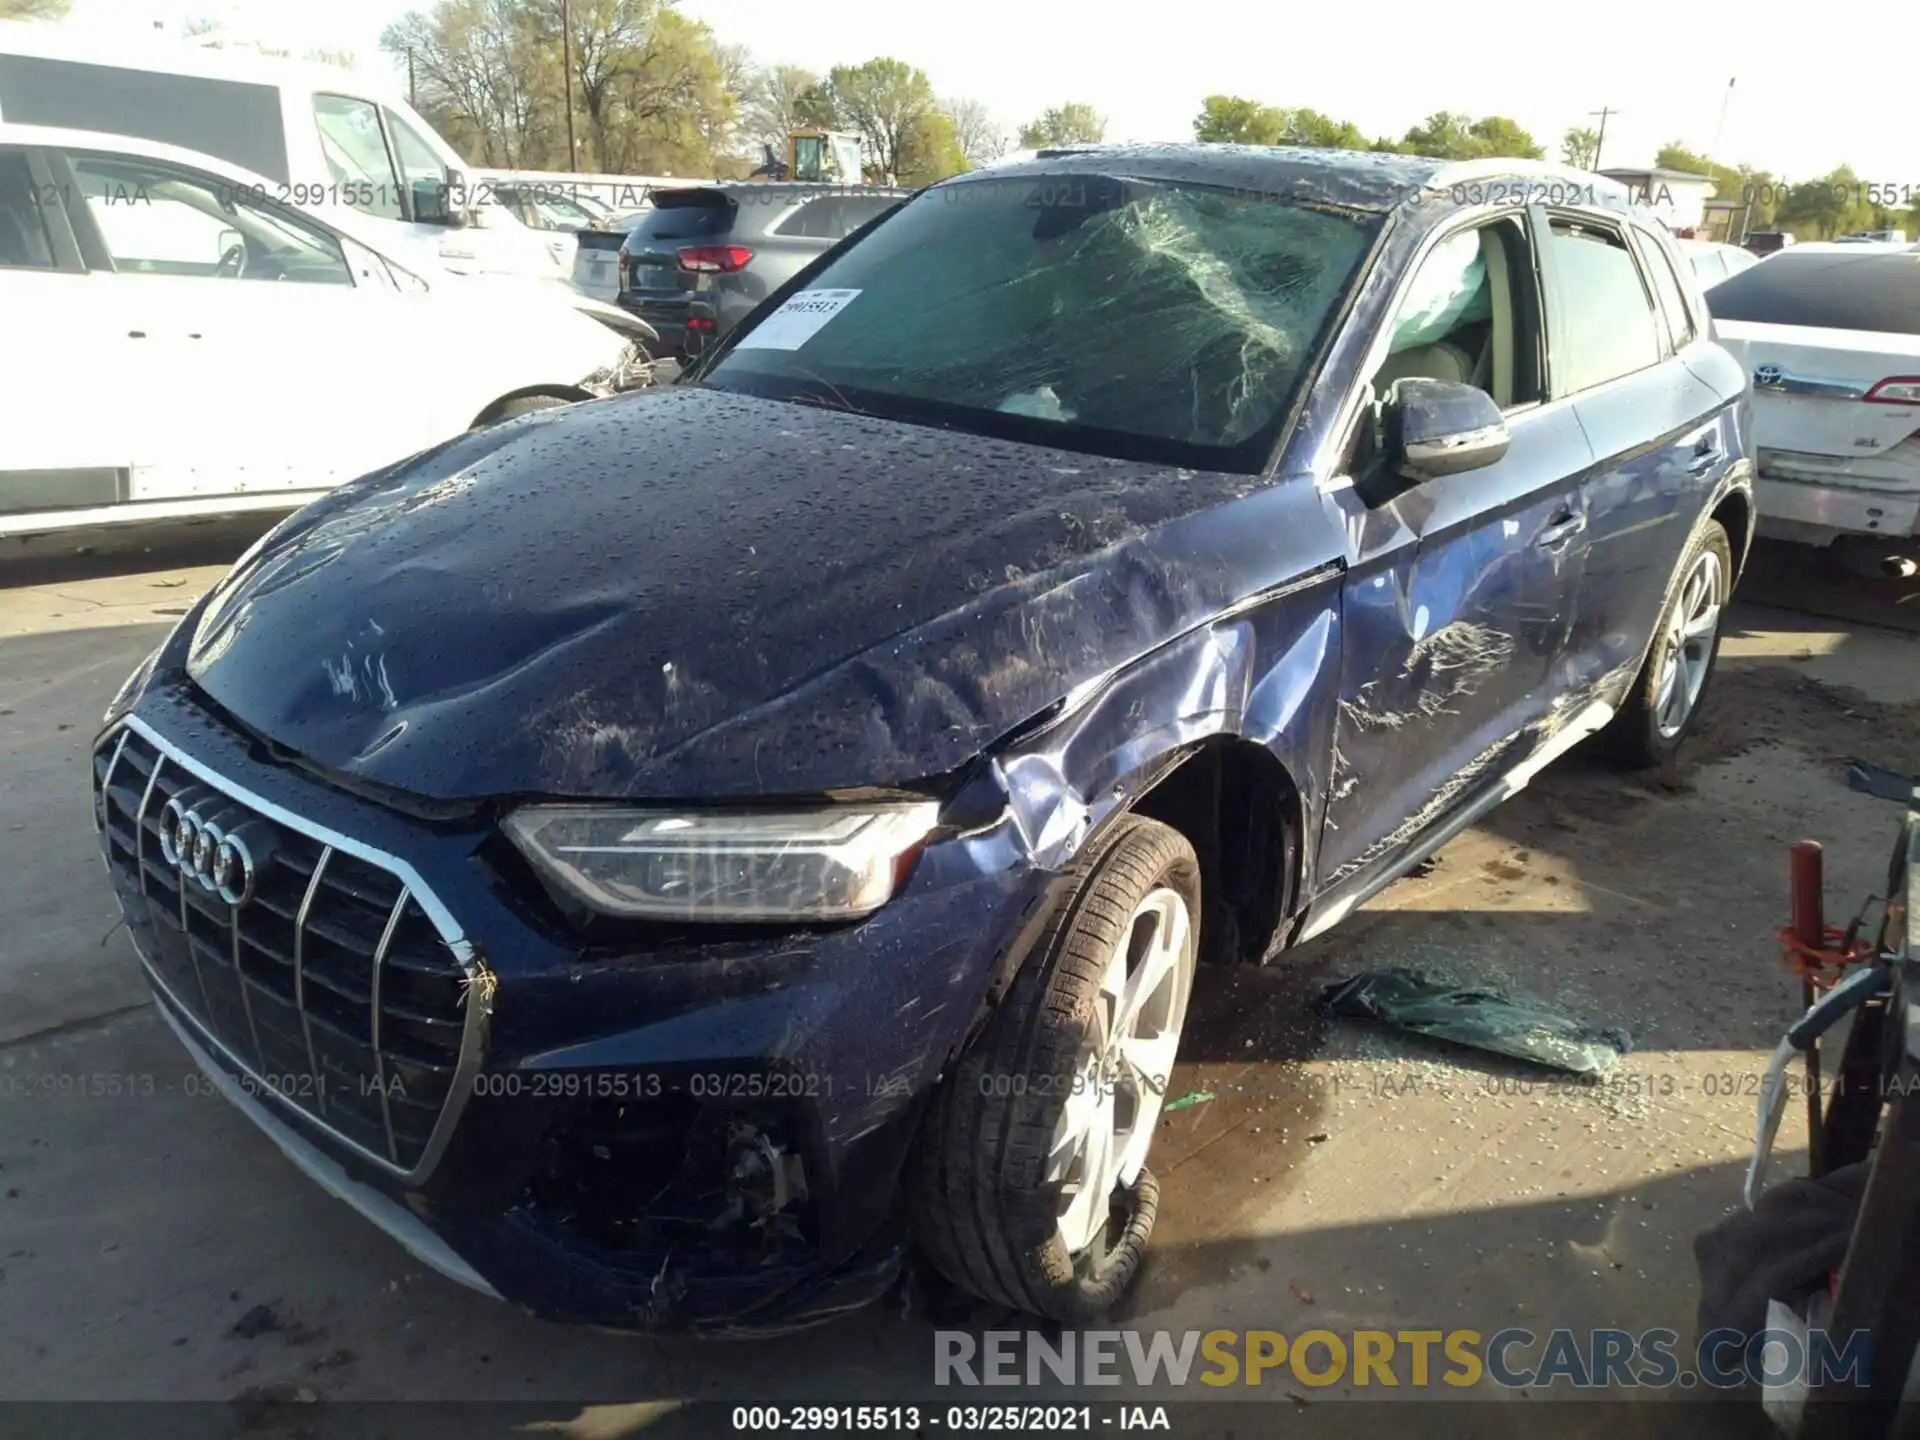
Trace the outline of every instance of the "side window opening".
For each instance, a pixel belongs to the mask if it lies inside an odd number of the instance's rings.
[[[1472,385],[1487,392],[1504,411],[1538,402],[1541,396],[1537,350],[1538,302],[1532,263],[1524,232],[1516,221],[1503,219],[1451,235],[1429,252],[1394,317],[1388,357],[1371,380],[1376,397],[1383,396],[1394,381],[1404,378],[1431,378]]]
[[[56,264],[38,189],[33,180],[24,153],[0,153],[0,268],[54,269]]]
[[[1693,341],[1697,332],[1679,277],[1674,269],[1667,250],[1652,234],[1642,231],[1638,237],[1644,261],[1658,296],[1673,349],[1678,351]]]
[[[382,130],[378,108],[367,101],[325,94],[314,97],[314,111],[322,148],[334,182],[344,188],[340,199],[378,218],[402,219],[401,188]]]
[[[1575,394],[1660,363],[1662,356],[1661,335],[1652,300],[1635,259],[1622,234],[1612,226],[1582,218],[1555,216],[1551,218],[1547,243],[1553,260],[1548,272],[1555,296],[1551,342],[1553,390],[1556,397]]]
[[[404,202],[410,216],[419,208],[414,198],[424,186],[431,193],[443,192],[448,182],[447,167],[433,147],[396,113],[389,109],[384,112],[387,130],[391,138],[405,193]]]
[[[134,157],[76,154],[70,157],[74,178],[117,274],[352,285],[352,274],[342,248],[330,233],[274,206],[245,200],[213,177]]]
[[[829,196],[809,200],[796,211],[782,220],[774,232],[784,237],[831,239],[842,239],[847,232],[840,199]]]

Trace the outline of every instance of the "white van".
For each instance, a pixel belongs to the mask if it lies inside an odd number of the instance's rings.
[[[267,199],[321,212],[344,204],[391,228],[392,244],[457,274],[510,274],[535,278],[569,278],[574,262],[574,237],[532,231],[491,198],[444,139],[381,78],[348,69],[186,44],[167,38],[107,40],[54,25],[0,21],[0,121],[145,139],[214,157],[266,178]]]

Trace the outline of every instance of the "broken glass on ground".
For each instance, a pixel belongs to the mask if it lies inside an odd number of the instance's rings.
[[[1364,973],[1326,988],[1320,1003],[1323,1012],[1342,1017],[1376,1019],[1408,1031],[1577,1074],[1603,1078],[1611,1073],[1632,1044],[1624,1031],[1591,1027],[1530,1001],[1432,979],[1417,970],[1391,969]]]

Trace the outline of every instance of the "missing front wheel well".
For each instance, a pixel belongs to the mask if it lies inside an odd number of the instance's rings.
[[[1193,846],[1201,865],[1205,912],[1202,922],[1202,960],[1212,963],[1259,963],[1265,959],[1282,919],[1292,911],[1296,891],[1301,809],[1298,792],[1280,762],[1264,749],[1242,741],[1208,742],[1133,805],[1133,813],[1163,822],[1180,831]]]

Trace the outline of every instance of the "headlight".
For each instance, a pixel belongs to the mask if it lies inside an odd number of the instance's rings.
[[[505,820],[506,833],[546,878],[595,911],[618,916],[709,921],[843,920],[873,913],[890,899],[939,815],[934,801],[892,804],[835,806],[799,811],[724,812],[620,809],[585,806],[530,806],[516,811]]]

